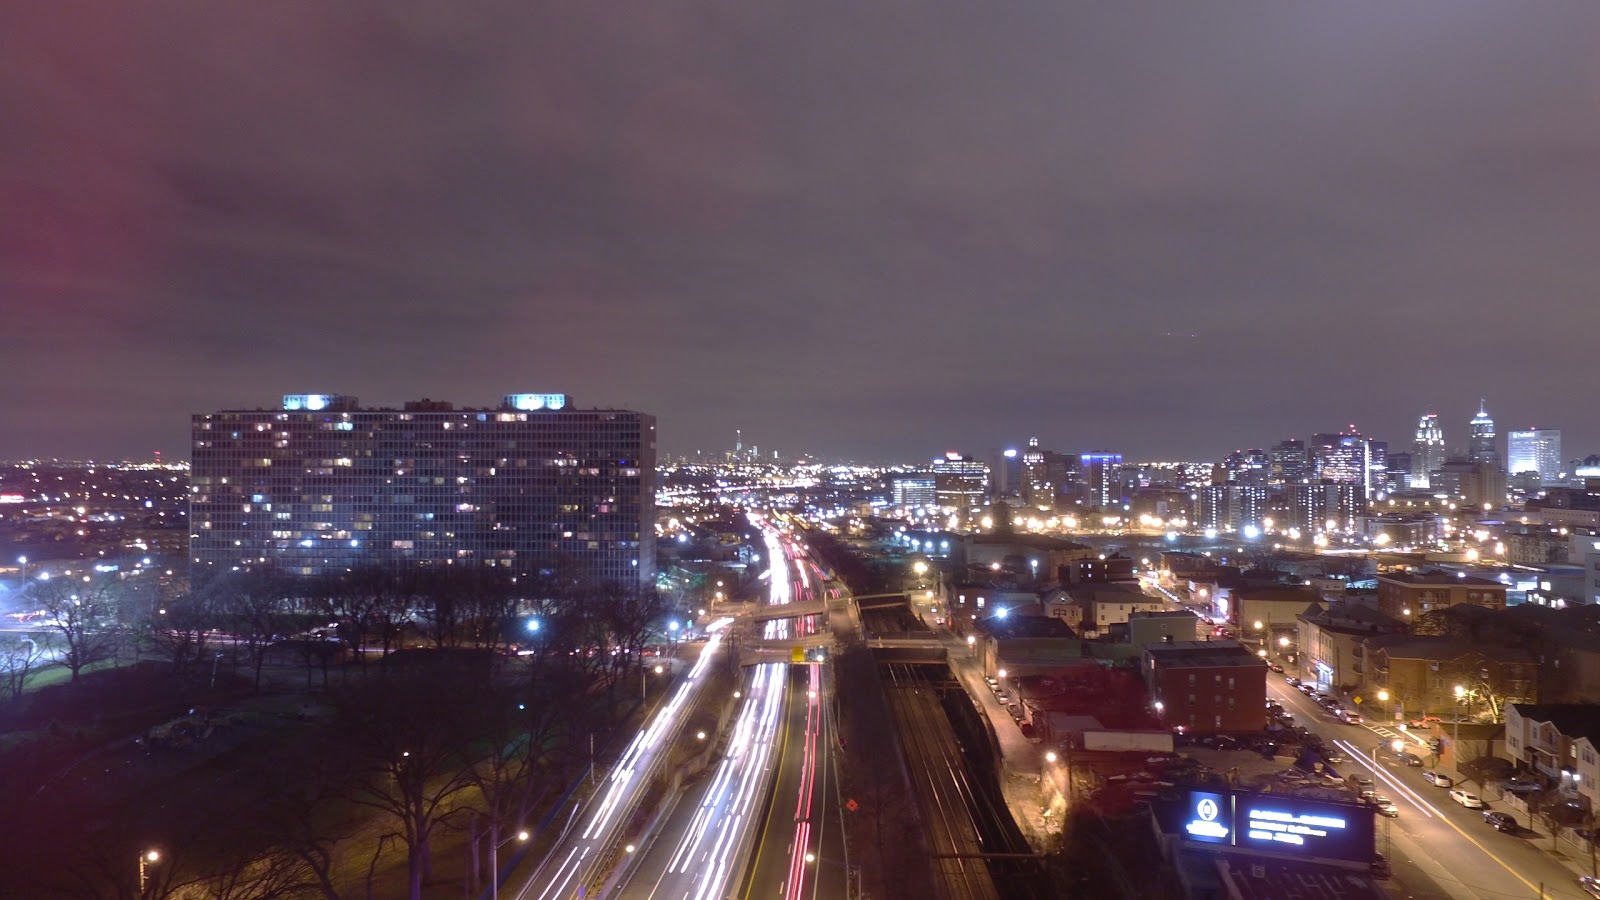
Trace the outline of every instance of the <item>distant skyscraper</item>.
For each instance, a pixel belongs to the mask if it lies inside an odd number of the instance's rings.
[[[988,465],[956,452],[948,452],[944,458],[933,461],[932,468],[935,484],[936,501],[939,506],[964,512],[981,506],[988,489],[990,471]]]
[[[1488,415],[1484,404],[1480,400],[1480,409],[1469,423],[1469,450],[1468,457],[1472,462],[1499,466],[1501,459],[1497,446],[1495,423],[1493,419]]]
[[[1513,475],[1529,472],[1538,472],[1541,485],[1556,484],[1561,478],[1561,432],[1556,429],[1532,429],[1524,431],[1512,431],[1508,433],[1508,443],[1506,472]]]
[[[1305,441],[1297,439],[1287,439],[1276,444],[1271,448],[1269,466],[1269,482],[1277,485],[1298,483],[1308,476],[1309,470]]]
[[[1117,483],[1117,471],[1123,462],[1121,454],[1086,453],[1079,456],[1082,476],[1087,483],[1090,505],[1104,509],[1110,508],[1114,503],[1121,504],[1121,490],[1114,490]]]
[[[1427,413],[1420,418],[1417,426],[1411,460],[1410,488],[1428,490],[1432,473],[1445,461],[1446,455],[1443,432],[1437,414]]]
[[[392,568],[466,566],[525,576],[561,569],[598,581],[645,587],[654,585],[656,426],[654,416],[632,411],[572,409],[565,394],[512,394],[495,407],[464,409],[430,399],[405,404],[402,409],[361,407],[352,396],[286,395],[279,410],[229,410],[192,416],[191,565],[198,572],[262,564],[292,575],[338,574],[366,564]]]

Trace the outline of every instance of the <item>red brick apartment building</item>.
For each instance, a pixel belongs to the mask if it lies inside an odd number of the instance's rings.
[[[1152,699],[1165,723],[1191,734],[1241,734],[1261,732],[1266,727],[1265,693],[1267,663],[1236,641],[1191,641],[1148,645],[1144,651],[1141,668]]]

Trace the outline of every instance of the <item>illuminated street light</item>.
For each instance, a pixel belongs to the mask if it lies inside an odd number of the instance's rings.
[[[1380,689],[1377,694],[1378,700],[1381,702],[1388,702],[1389,698],[1389,692],[1385,689]]]
[[[997,672],[997,678],[1004,680],[1007,676],[1007,669],[999,669]]]
[[[531,633],[535,633],[539,631],[542,626],[540,622],[537,618],[532,618],[527,621],[526,626],[527,631]]]
[[[154,848],[140,854],[138,859],[139,887],[141,895],[145,894],[148,878],[147,867],[154,864],[160,860],[160,854]]]
[[[1261,658],[1265,659],[1268,656],[1266,648],[1262,648],[1257,651],[1257,655]]]
[[[1280,648],[1287,648],[1290,643],[1290,639],[1286,636],[1281,636],[1278,641]]]
[[[1163,701],[1158,700],[1153,703],[1154,710],[1159,713],[1163,712],[1165,707]]]
[[[1046,762],[1054,764],[1057,761],[1058,757],[1055,751],[1046,751],[1045,758]]]
[[[913,565],[913,571],[919,576],[923,575],[928,571],[928,567],[926,563],[918,559]]]
[[[996,609],[996,616],[1001,619],[1007,618],[1009,614],[1008,609],[1001,607]]]
[[[807,863],[814,863],[816,859],[815,854],[811,852],[807,852],[804,858]]]

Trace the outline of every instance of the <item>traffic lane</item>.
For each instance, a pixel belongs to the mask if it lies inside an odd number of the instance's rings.
[[[685,891],[671,892],[672,886],[666,885],[667,871],[679,842],[696,821],[697,814],[707,802],[707,795],[713,789],[714,779],[707,777],[701,779],[683,793],[658,832],[641,851],[639,862],[617,895],[620,900],[649,900],[656,897],[685,896]]]
[[[790,666],[788,689],[791,699],[785,722],[784,738],[780,749],[777,775],[773,782],[752,861],[747,887],[742,897],[790,897],[788,884],[793,873],[792,862],[802,824],[797,815],[796,801],[807,782],[807,747],[810,737],[810,723],[815,705],[807,695],[806,673],[815,666]]]
[[[1374,789],[1394,800],[1402,812],[1393,825],[1416,843],[1417,853],[1406,851],[1412,860],[1444,889],[1469,890],[1485,898],[1523,895],[1545,883],[1547,896],[1560,897],[1563,890],[1578,898],[1574,874],[1563,864],[1518,837],[1499,833],[1482,821],[1482,811],[1469,810],[1449,798],[1448,792],[1423,780],[1420,767],[1403,766],[1388,750],[1393,738],[1365,725],[1345,725],[1282,679],[1269,682],[1269,691],[1282,700],[1297,722],[1319,736],[1330,749],[1348,760],[1335,768],[1342,773],[1360,772],[1375,780]],[[1450,867],[1436,866],[1442,852],[1450,857]],[[1461,872],[1473,872],[1470,885],[1460,881]],[[1373,764],[1373,751],[1380,751],[1377,765]]]
[[[1462,852],[1461,861],[1483,865],[1472,871],[1492,874],[1502,890],[1537,892],[1542,882],[1549,897],[1552,891],[1566,891],[1573,897],[1581,896],[1575,885],[1576,873],[1535,844],[1534,832],[1526,828],[1527,817],[1510,810],[1502,803],[1485,799],[1485,809],[1469,809],[1450,797],[1448,791],[1423,780],[1420,768],[1402,765],[1391,756],[1380,754],[1378,766],[1372,765],[1372,751],[1383,747],[1390,739],[1363,728],[1367,735],[1336,741],[1382,786],[1378,789],[1401,804],[1403,820],[1408,806],[1424,809],[1425,830],[1419,833],[1429,851],[1456,845]],[[1517,834],[1500,833],[1482,819],[1484,811],[1510,811],[1521,829]],[[1461,844],[1473,846],[1481,857],[1465,851]],[[1469,784],[1463,788],[1477,794],[1479,789]]]

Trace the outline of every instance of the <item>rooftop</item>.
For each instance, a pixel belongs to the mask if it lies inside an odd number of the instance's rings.
[[[1378,581],[1410,585],[1427,586],[1467,585],[1477,587],[1495,587],[1503,590],[1506,586],[1502,582],[1471,576],[1465,576],[1437,570],[1420,573],[1396,573],[1377,575]]]
[[[1215,863],[1223,880],[1230,888],[1229,896],[1245,900],[1387,900],[1388,895],[1367,872],[1348,868],[1233,854],[1221,854]]]
[[[1017,615],[991,616],[978,620],[977,625],[980,631],[999,639],[1030,638],[1052,638],[1075,639],[1076,635],[1063,619],[1053,617]]]
[[[1165,668],[1239,666],[1265,667],[1266,663],[1255,654],[1236,641],[1223,640],[1219,641],[1186,641],[1146,645],[1145,655]]]
[[[1554,703],[1550,704],[1511,704],[1521,717],[1532,721],[1550,723],[1563,735],[1569,738],[1588,737],[1591,741],[1600,742],[1600,705],[1588,704]]]

